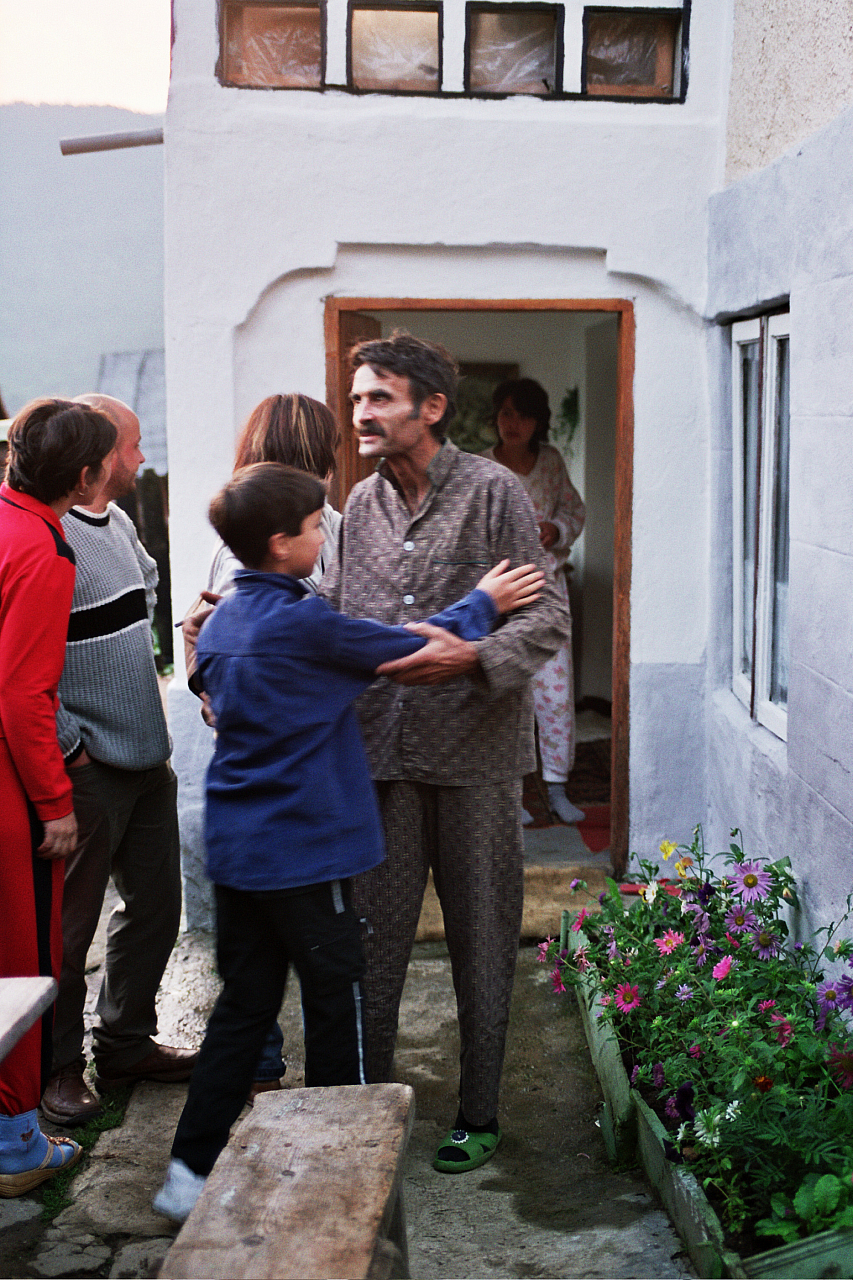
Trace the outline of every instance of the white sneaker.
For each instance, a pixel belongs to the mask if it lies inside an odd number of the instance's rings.
[[[205,1176],[195,1174],[181,1159],[171,1159],[165,1181],[153,1202],[153,1208],[158,1212],[176,1221],[182,1222],[186,1220],[194,1206],[206,1182]]]

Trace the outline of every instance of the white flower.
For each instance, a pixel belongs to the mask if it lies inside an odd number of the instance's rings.
[[[720,1142],[720,1135],[718,1129],[720,1116],[714,1109],[707,1109],[696,1114],[694,1121],[694,1128],[697,1141],[702,1145],[714,1147],[718,1146]]]
[[[725,1114],[725,1118],[728,1122],[734,1120],[740,1110],[741,1106],[740,1100],[735,1100],[726,1107]]]
[[[678,1129],[676,1136],[676,1142],[679,1144],[683,1143],[687,1135],[689,1127],[688,1122],[682,1122]]]
[[[650,905],[654,903],[658,893],[658,884],[656,881],[652,881],[643,888],[642,892],[645,902]]]

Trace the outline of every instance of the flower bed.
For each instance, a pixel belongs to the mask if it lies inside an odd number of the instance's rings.
[[[701,1275],[853,1275],[853,1055],[842,1013],[853,1006],[853,978],[826,979],[820,967],[831,960],[850,961],[853,944],[834,941],[840,926],[830,925],[805,944],[789,949],[783,907],[797,899],[787,858],[770,865],[746,861],[735,843],[725,857],[726,873],[717,879],[709,873],[698,828],[691,847],[661,846],[666,861],[675,853],[681,894],[660,892],[657,865],[643,861],[641,891],[628,911],[616,884],[610,881],[598,914],[581,910],[560,941],[542,945],[542,959],[554,962],[554,987],[579,986],[593,1058],[606,1096],[604,1135],[613,1154],[631,1145],[634,1122],[644,1165],[682,1231],[684,1214],[668,1202],[671,1188],[691,1187],[686,1201],[707,1225],[708,1193],[720,1220],[690,1252]],[[626,1095],[627,1076],[620,1082],[613,1064],[626,1059],[635,1091]],[[569,954],[566,933],[576,945]]]

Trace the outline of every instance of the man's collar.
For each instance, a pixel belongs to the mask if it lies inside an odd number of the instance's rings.
[[[453,466],[459,452],[458,448],[449,438],[445,438],[440,447],[427,465],[426,472],[432,487],[439,488],[444,484]],[[383,478],[387,480],[399,491],[400,487],[386,459],[382,457],[376,469]]]
[[[90,526],[99,527],[103,527],[109,524],[110,520],[110,515],[109,506],[104,513],[96,515],[85,509],[80,507],[72,507],[67,514],[73,517],[79,521]]]

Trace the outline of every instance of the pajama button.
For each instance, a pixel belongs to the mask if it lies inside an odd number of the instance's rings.
[[[409,552],[415,549],[415,545],[413,541],[407,541],[403,543],[403,549],[408,552]]]
[[[414,604],[414,596],[410,594],[406,594],[403,598],[403,604],[410,605]]]

